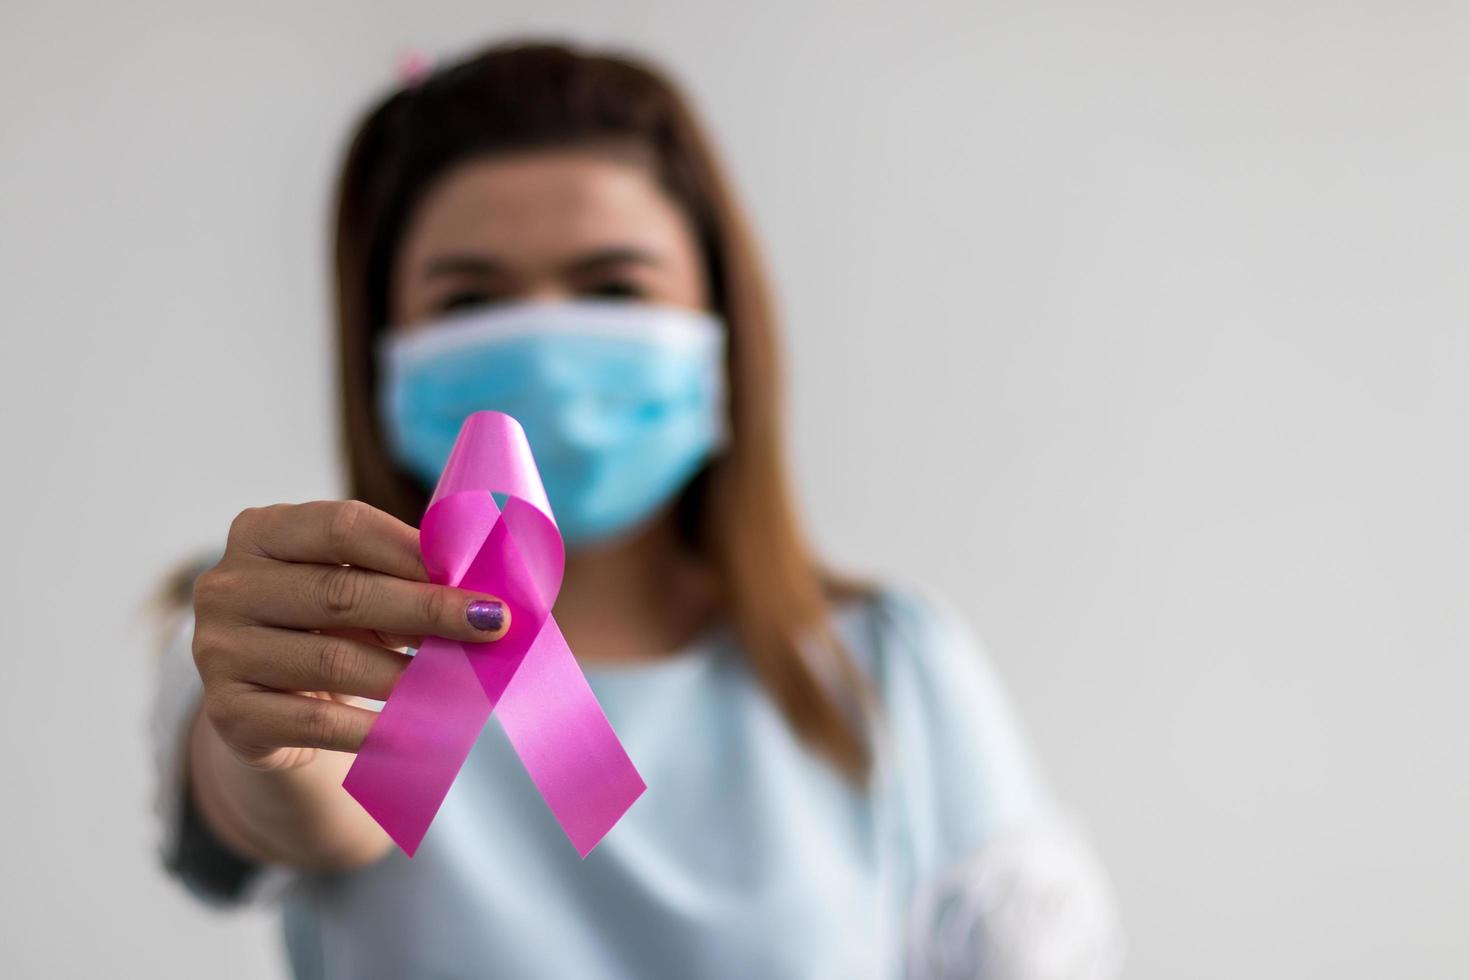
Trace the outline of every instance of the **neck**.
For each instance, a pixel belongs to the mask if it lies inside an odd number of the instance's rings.
[[[714,588],[708,570],[681,546],[671,514],[666,514],[632,536],[568,551],[562,587],[553,611],[577,658],[587,663],[626,663],[659,659],[684,647],[708,621],[714,607]]]

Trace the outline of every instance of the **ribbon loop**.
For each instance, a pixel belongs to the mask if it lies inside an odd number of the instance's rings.
[[[436,637],[426,639],[398,682],[342,784],[412,857],[486,721],[494,711],[523,765],[578,852],[585,857],[646,788],[603,713],[551,613],[564,571],[564,548],[522,427],[512,417],[498,412],[476,412],[465,421],[422,521],[420,543],[426,568],[433,582],[497,595],[510,609],[510,628],[493,644],[464,644]]]

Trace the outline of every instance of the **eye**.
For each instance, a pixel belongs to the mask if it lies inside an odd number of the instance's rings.
[[[637,283],[630,280],[607,280],[582,290],[583,295],[605,298],[624,299],[641,299],[646,298],[646,291]]]
[[[494,295],[481,290],[465,290],[450,294],[438,303],[436,309],[441,313],[447,313],[472,309],[493,304],[502,301],[503,297]]]

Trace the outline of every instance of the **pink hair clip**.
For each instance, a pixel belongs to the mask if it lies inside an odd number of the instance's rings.
[[[396,63],[396,74],[399,82],[405,87],[413,87],[422,82],[434,70],[434,58],[422,48],[412,48],[400,53]]]

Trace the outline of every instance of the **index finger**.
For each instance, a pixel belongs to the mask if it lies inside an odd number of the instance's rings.
[[[263,509],[250,525],[247,545],[261,556],[284,562],[350,565],[384,573],[407,580],[429,581],[421,556],[418,530],[387,513],[358,500],[342,501],[317,501],[295,505],[285,504]]]

